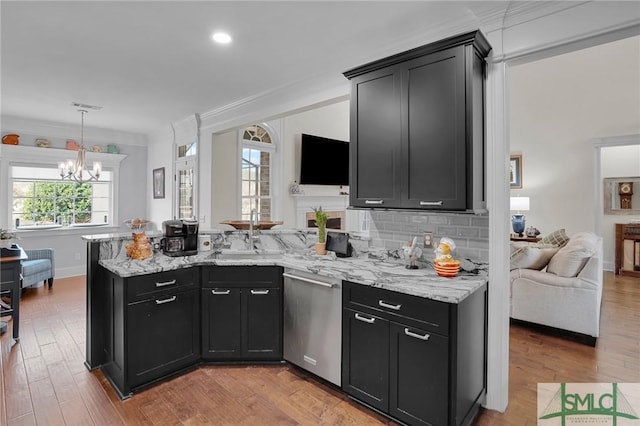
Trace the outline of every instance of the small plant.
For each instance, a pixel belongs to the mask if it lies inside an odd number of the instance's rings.
[[[326,212],[322,210],[321,206],[317,208],[313,208],[315,215],[315,223],[318,228],[318,243],[326,243],[326,225],[328,218],[328,216]]]

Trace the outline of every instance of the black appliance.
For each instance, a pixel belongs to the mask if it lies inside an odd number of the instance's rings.
[[[197,221],[193,220],[183,220],[184,244],[184,251],[183,255],[193,255],[198,253],[198,233],[199,225]]]
[[[300,180],[299,184],[332,185],[349,185],[349,142],[305,134],[303,133],[301,137]]]
[[[351,243],[349,241],[349,233],[327,232],[326,250],[335,252],[337,257],[351,257],[353,250]]]
[[[170,256],[185,256],[197,254],[197,245],[198,223],[199,222],[195,221],[168,220],[163,222],[164,237],[161,241],[161,247],[165,255]]]

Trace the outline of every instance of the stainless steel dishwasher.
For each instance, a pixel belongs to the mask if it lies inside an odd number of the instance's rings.
[[[337,385],[341,386],[341,359],[342,283],[340,279],[325,277],[286,268],[284,275],[284,330],[283,345],[284,359]]]

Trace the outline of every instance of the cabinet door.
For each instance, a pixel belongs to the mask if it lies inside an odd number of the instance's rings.
[[[405,208],[417,208],[453,210],[466,208],[466,168],[467,161],[466,136],[466,116],[464,58],[464,47],[460,46],[410,61],[406,63],[402,81],[402,94],[407,98],[402,100],[403,118],[408,130],[404,148],[406,155],[406,170],[403,196]]]
[[[448,339],[439,335],[391,322],[390,327],[390,381],[389,414],[409,424],[443,425],[448,424],[449,396],[448,376],[449,374]]]
[[[280,289],[272,288],[244,288],[242,292],[242,309],[243,313],[242,330],[242,339],[243,355],[250,359],[282,359],[282,295]]]
[[[350,198],[351,205],[369,207],[400,207],[400,175],[402,166],[400,114],[400,82],[397,67],[372,72],[352,79],[351,130],[350,152],[351,157]]]
[[[127,308],[128,370],[128,378],[129,386],[133,387],[153,380],[183,368],[197,361],[200,356],[200,341],[199,294],[197,289],[185,292],[160,296],[156,298],[130,304]]]
[[[389,405],[389,321],[375,316],[343,308],[342,387],[345,392],[366,403],[382,411],[387,412]]]
[[[241,344],[241,289],[237,288],[202,289],[202,358],[207,359],[235,359],[242,357]]]

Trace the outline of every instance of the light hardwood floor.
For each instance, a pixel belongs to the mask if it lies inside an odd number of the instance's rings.
[[[359,425],[394,424],[385,418],[351,401],[335,388],[296,368],[285,365],[263,366],[204,366],[136,394],[129,400],[121,403],[100,371],[88,372],[84,366],[85,318],[84,277],[56,280],[53,289],[41,288],[24,292],[21,306],[20,342],[15,345],[7,332],[0,339],[2,354],[0,380],[0,424],[17,425],[191,425],[210,424],[215,425],[354,424]],[[517,325],[511,325],[510,352],[509,407],[505,413],[484,410],[477,419],[477,425],[536,425],[536,387],[538,382],[640,382],[640,279],[620,278],[607,273],[603,299],[601,336],[595,348]]]

